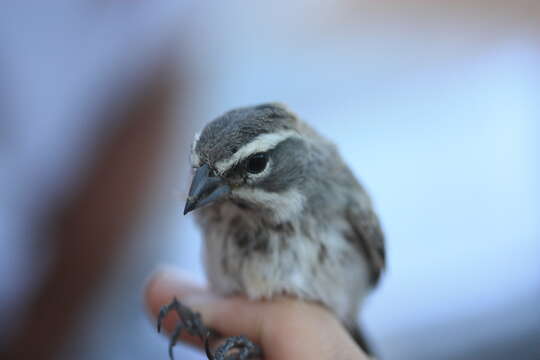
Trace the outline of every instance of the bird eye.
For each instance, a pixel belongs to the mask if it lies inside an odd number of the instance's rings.
[[[256,174],[260,173],[266,168],[268,161],[268,154],[266,153],[257,153],[248,158],[247,162],[246,163],[246,169],[249,173]]]

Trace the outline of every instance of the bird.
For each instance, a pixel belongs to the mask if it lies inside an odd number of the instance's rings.
[[[385,268],[385,252],[384,237],[380,222],[368,194],[341,157],[335,144],[321,135],[282,103],[272,102],[232,109],[211,121],[196,135],[191,147],[190,160],[193,171],[193,177],[183,214],[193,212],[203,235],[203,259],[209,286],[212,291],[224,296],[241,294],[252,300],[270,299],[283,295],[321,304],[336,316],[362,349],[368,353],[372,351],[357,321],[357,314],[365,298],[377,285]]]

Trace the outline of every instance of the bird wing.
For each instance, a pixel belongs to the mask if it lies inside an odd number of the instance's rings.
[[[351,242],[365,257],[368,264],[370,275],[370,283],[372,286],[376,285],[385,266],[385,253],[384,236],[377,216],[371,208],[367,209],[363,209],[357,202],[350,202],[347,207],[346,212],[346,218],[351,227],[351,232],[346,234],[347,240]]]

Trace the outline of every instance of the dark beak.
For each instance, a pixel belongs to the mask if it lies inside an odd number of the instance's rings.
[[[210,169],[208,165],[204,164],[196,170],[189,192],[184,211],[184,215],[191,211],[209,204],[224,197],[230,193],[230,188],[221,177],[215,176],[210,176]]]

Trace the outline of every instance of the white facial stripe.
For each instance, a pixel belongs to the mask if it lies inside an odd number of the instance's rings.
[[[218,172],[223,173],[244,159],[253,154],[270,150],[276,147],[280,143],[290,138],[300,137],[296,131],[290,130],[285,130],[274,133],[270,133],[259,135],[249,143],[243,146],[233,154],[230,158],[219,162],[215,165]]]
[[[303,209],[305,202],[305,197],[299,190],[294,188],[280,193],[268,192],[262,189],[252,188],[238,188],[233,190],[232,195],[240,198],[272,210],[272,214],[276,222],[281,222],[293,219],[299,216]]]
[[[195,150],[195,149],[200,137],[200,132],[198,133],[196,133],[192,144],[190,157],[191,165],[194,167],[198,167],[202,164],[200,164],[200,159],[198,155]]]

